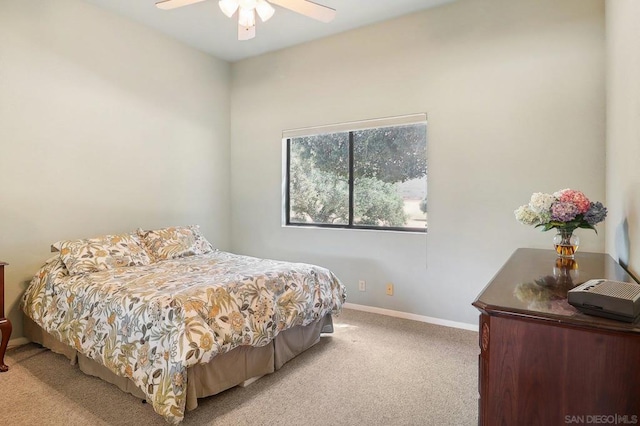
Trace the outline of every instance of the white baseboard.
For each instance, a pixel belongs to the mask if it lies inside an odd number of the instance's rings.
[[[431,317],[398,311],[350,303],[346,302],[343,306],[347,309],[351,309],[395,317],[423,322],[438,325],[478,332],[479,328],[478,324],[471,324],[447,320]]]
[[[30,340],[24,337],[19,337],[21,338],[10,339],[8,343],[8,348],[10,348],[23,345],[31,342],[30,341]]]

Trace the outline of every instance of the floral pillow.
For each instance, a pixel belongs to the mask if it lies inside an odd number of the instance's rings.
[[[119,267],[149,265],[151,260],[139,238],[136,234],[121,234],[117,235],[107,235],[94,238],[57,242],[53,246],[59,248],[61,260],[71,275],[103,271]]]
[[[147,231],[139,229],[138,234],[149,252],[156,262],[158,261],[188,256],[204,254],[214,251],[212,246],[201,233],[197,225],[183,227],[179,226]]]

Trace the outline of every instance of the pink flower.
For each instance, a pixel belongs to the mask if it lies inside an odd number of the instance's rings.
[[[560,196],[559,201],[574,204],[577,208],[579,214],[584,214],[589,210],[590,206],[590,200],[581,192],[576,190],[569,189],[562,191]]]

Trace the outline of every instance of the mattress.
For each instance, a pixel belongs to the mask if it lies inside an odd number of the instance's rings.
[[[187,405],[189,382],[188,371],[238,349],[236,357],[247,348],[273,347],[274,368],[281,366],[290,356],[275,349],[279,342],[278,336],[290,330],[293,336],[296,328],[320,323],[326,316],[339,312],[346,297],[344,287],[329,270],[313,265],[285,262],[242,256],[216,250],[210,253],[166,260],[145,265],[120,267],[83,274],[70,274],[59,257],[54,257],[35,275],[24,295],[22,307],[25,315],[52,337],[117,376],[126,378],[135,384],[155,410],[171,423],[180,423]],[[250,351],[252,356],[263,352],[268,356],[271,349]],[[250,372],[260,375],[270,371]]]

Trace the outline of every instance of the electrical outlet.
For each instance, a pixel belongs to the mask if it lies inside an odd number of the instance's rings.
[[[359,288],[359,291],[363,291],[362,292],[366,291],[366,284],[365,280],[359,280],[358,284]]]
[[[393,283],[387,283],[386,286],[386,294],[390,296],[392,296],[394,292],[394,288]]]

